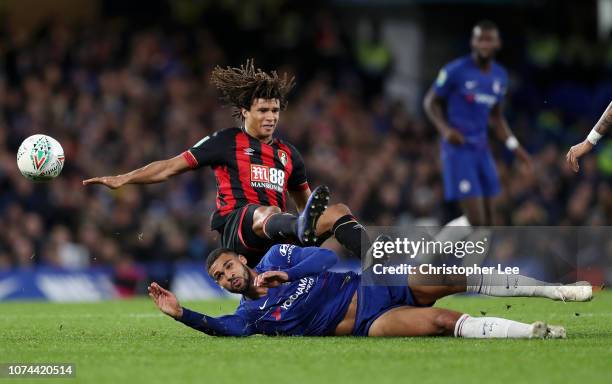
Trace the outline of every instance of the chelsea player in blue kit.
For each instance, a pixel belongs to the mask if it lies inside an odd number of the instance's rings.
[[[442,157],[445,197],[446,201],[459,201],[462,210],[471,226],[492,225],[493,209],[491,199],[499,193],[500,187],[494,161],[489,148],[487,130],[489,122],[494,127],[496,135],[521,160],[530,166],[530,158],[513,134],[503,114],[502,106],[507,87],[508,78],[506,70],[494,60],[494,55],[501,45],[498,28],[495,24],[489,21],[481,21],[473,29],[471,41],[472,54],[457,59],[444,66],[424,100],[424,107],[427,115],[442,137]]]
[[[328,271],[337,261],[336,253],[328,249],[312,247],[302,248],[291,244],[274,245],[255,268],[248,267],[244,257],[224,248],[213,251],[207,258],[208,274],[227,291],[242,294],[242,299],[234,314],[213,318],[182,307],[174,294],[153,282],[149,287],[149,294],[161,311],[190,327],[213,336],[246,336],[257,334],[276,336],[418,336],[451,335],[470,338],[565,338],[565,330],[559,326],[547,326],[543,321],[529,324],[493,317],[475,317],[442,308],[431,308],[436,300],[447,295],[465,291],[495,296],[535,296],[568,301],[583,301],[591,299],[592,291],[591,285],[552,285],[519,275],[512,276],[516,283],[506,286],[506,277],[493,274],[467,276],[462,283],[445,286],[426,284],[419,276],[411,277],[404,286],[367,286],[360,283],[361,276],[352,272],[337,273]]]

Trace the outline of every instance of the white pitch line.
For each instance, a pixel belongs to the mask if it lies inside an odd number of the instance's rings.
[[[115,318],[119,317],[142,318],[146,318],[163,317],[164,315],[160,313],[140,313],[118,314],[112,313],[106,314],[102,314],[84,313],[82,314],[59,314],[55,315],[47,314],[16,314],[0,315],[0,320],[7,319],[37,318],[47,318],[51,319],[66,318],[83,318],[106,317],[110,317]]]

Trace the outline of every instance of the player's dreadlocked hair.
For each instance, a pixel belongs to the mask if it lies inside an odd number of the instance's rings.
[[[221,98],[224,103],[235,108],[231,116],[242,120],[241,107],[249,110],[254,100],[259,98],[268,99],[279,99],[281,110],[285,109],[287,105],[287,95],[295,84],[294,77],[288,78],[286,73],[281,77],[274,71],[267,73],[258,68],[255,68],[253,59],[249,59],[246,63],[239,68],[231,67],[222,68],[218,66],[213,70],[211,77],[211,82],[222,94]]]

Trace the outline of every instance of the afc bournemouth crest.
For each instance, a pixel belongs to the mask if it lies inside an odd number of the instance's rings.
[[[278,156],[280,160],[284,167],[286,165],[288,161],[288,156],[286,152],[282,150],[279,149],[278,152]]]

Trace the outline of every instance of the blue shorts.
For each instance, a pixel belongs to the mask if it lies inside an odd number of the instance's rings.
[[[407,286],[370,286],[360,285],[358,288],[358,299],[356,313],[355,325],[353,331],[353,336],[368,336],[369,329],[374,321],[386,312],[391,309],[402,306],[419,306],[415,303],[411,289]]]
[[[443,174],[445,198],[447,201],[460,200],[470,197],[491,197],[497,195],[500,191],[500,186],[495,164],[491,152],[487,148],[479,149],[475,149],[463,146],[456,146],[448,144],[443,144],[441,155]]]

